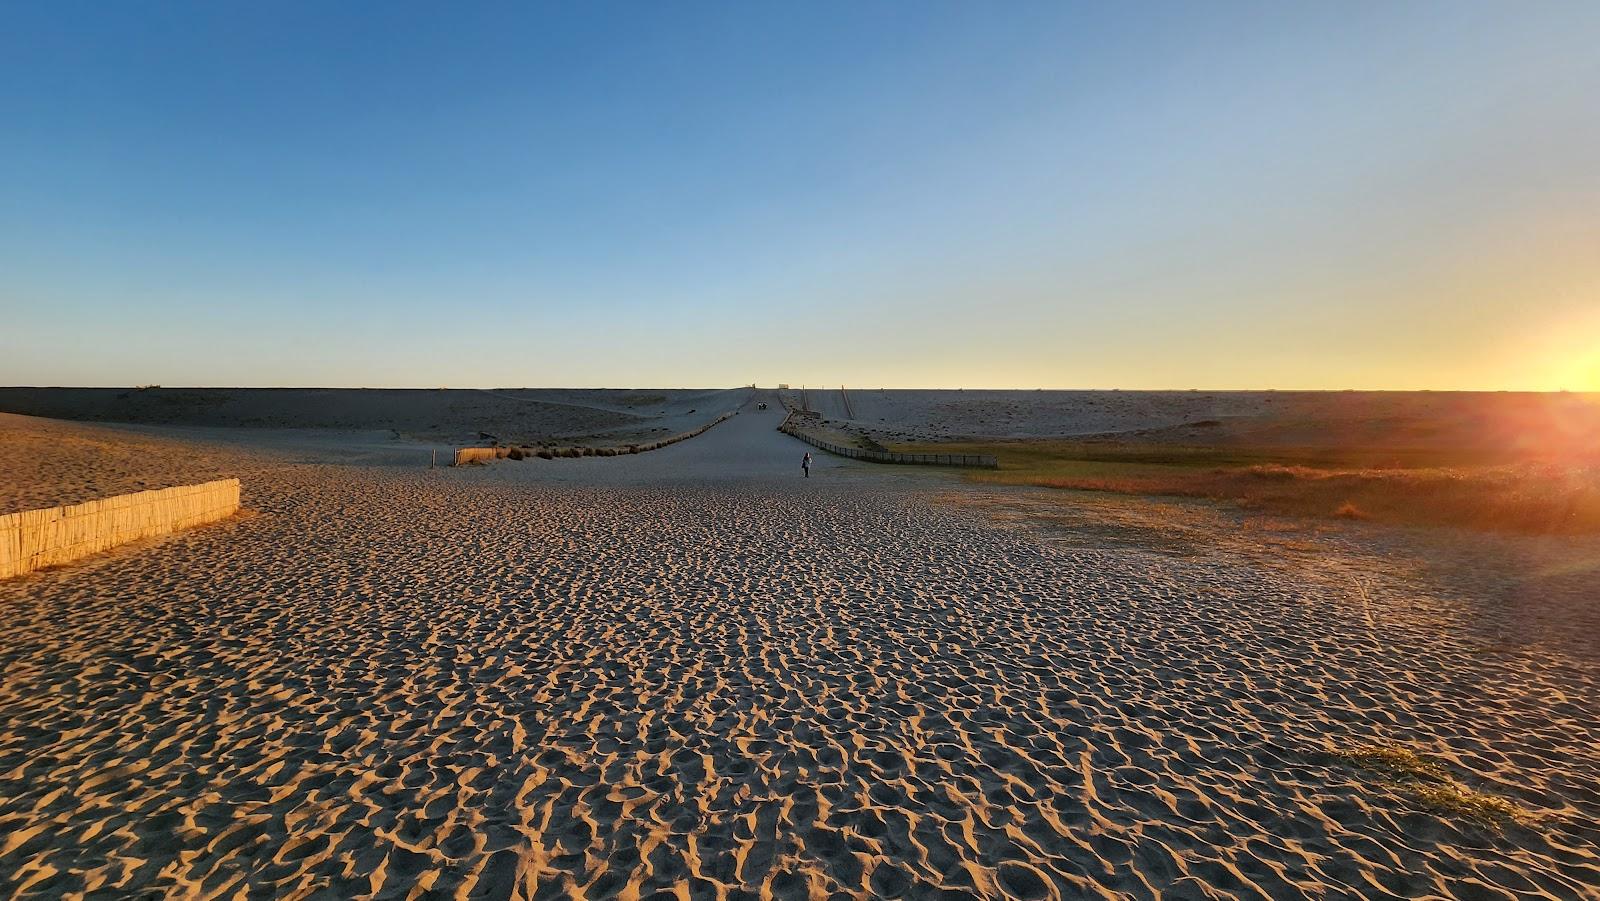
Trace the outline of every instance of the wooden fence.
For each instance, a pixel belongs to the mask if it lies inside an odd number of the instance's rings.
[[[0,516],[0,579],[79,559],[131,541],[162,535],[227,518],[238,510],[240,502],[240,480],[227,479],[205,483],[125,494],[79,504],[26,511]]]
[[[737,410],[725,413],[708,423],[696,429],[650,442],[604,447],[578,446],[549,446],[483,447],[463,448],[456,450],[453,465],[458,466],[507,458],[522,459],[537,457],[542,459],[571,458],[590,456],[617,456],[648,452],[695,437],[737,414]]]
[[[486,462],[491,461],[498,458],[497,451],[502,450],[494,447],[469,447],[457,449],[454,454],[453,466],[461,466],[469,463]]]
[[[796,415],[789,415],[777,429],[830,453],[850,458],[879,463],[987,468],[998,468],[997,457],[990,455],[940,454],[905,453],[846,447],[829,442],[805,431],[795,424]]]

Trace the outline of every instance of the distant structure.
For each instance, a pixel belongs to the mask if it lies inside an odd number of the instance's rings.
[[[779,390],[790,390],[790,385],[787,383],[781,383],[777,386]]]

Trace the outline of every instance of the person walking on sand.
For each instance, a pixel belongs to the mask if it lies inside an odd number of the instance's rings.
[[[802,462],[802,469],[806,478],[809,478],[809,468],[811,464],[811,456],[809,452],[806,452],[803,457]]]

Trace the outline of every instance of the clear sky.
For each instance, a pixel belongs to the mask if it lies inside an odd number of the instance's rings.
[[[785,381],[866,386],[1600,389],[1600,2],[1127,3],[470,3],[51,2],[0,4],[0,385],[712,386]]]

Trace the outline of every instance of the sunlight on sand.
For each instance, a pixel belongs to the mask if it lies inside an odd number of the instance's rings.
[[[1590,588],[1593,545],[1403,531],[1248,514],[1198,502],[1079,495],[1067,506],[1037,490],[966,486],[945,473],[881,468],[820,455],[812,479],[797,472],[801,444],[774,431],[782,410],[746,411],[698,438],[641,456],[512,462],[433,472],[412,451],[352,456],[322,439],[255,445],[247,434],[181,452],[182,436],[154,437],[122,465],[129,479],[173,478],[193,465],[245,469],[248,517],[0,585],[8,636],[0,648],[0,885],[20,894],[370,895],[704,897],[1300,897],[1522,892],[1582,897],[1600,880],[1596,793],[1600,615]],[[1436,771],[1374,777],[1372,747],[1401,749]],[[50,423],[51,441],[92,448],[106,430]],[[1528,817],[1492,818],[1501,800]]]

